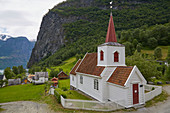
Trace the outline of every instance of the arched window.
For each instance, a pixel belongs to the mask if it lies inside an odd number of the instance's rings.
[[[104,53],[101,49],[100,54],[100,60],[103,61],[104,59]]]
[[[119,62],[119,53],[116,51],[114,54],[114,62]]]

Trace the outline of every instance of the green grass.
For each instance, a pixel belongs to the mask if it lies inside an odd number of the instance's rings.
[[[0,112],[3,111],[5,110],[1,108],[1,104],[0,107]]]
[[[162,50],[162,59],[165,60],[167,56],[168,51],[168,47],[170,46],[157,46],[160,47]],[[154,54],[154,50],[148,49],[143,49],[145,50],[141,50],[141,53],[153,54],[152,55]]]
[[[71,99],[75,99],[88,100],[92,100],[87,97],[81,94],[76,91],[72,90],[68,90],[70,89],[70,79],[65,79],[67,80],[59,80],[59,84],[57,85],[60,87],[55,90],[60,94],[63,94],[67,96],[67,98]],[[68,91],[64,91],[61,89],[63,89],[64,86],[67,90]]]
[[[154,105],[159,102],[164,102],[162,101],[167,100],[168,94],[166,92],[162,91],[162,93],[151,100],[147,102],[146,101],[145,107],[149,107]]]
[[[67,60],[66,60],[61,64],[57,66],[53,67],[50,68],[53,69],[54,69],[58,71],[60,67],[61,68],[62,68],[65,73],[68,74],[69,74],[69,73],[75,64],[76,62],[76,57],[72,57],[70,58]],[[47,69],[47,70],[49,74],[51,70],[49,69]]]
[[[56,89],[55,90],[60,94],[66,95],[66,98],[69,99],[74,99],[87,100],[91,100],[91,99],[81,94],[76,91],[72,90],[64,91],[62,89],[58,88]]]
[[[68,89],[70,89],[70,79],[65,79],[67,80],[59,80],[59,85],[58,83],[59,88],[66,87]]]
[[[29,100],[38,101],[40,99],[43,94],[44,89],[44,85],[38,85],[26,84],[24,85],[18,85],[10,86],[2,88],[0,88],[0,103],[15,101],[24,101]]]

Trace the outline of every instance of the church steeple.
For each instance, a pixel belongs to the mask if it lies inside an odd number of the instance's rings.
[[[117,42],[117,40],[114,26],[113,17],[111,12],[110,17],[107,33],[105,43],[110,42]]]

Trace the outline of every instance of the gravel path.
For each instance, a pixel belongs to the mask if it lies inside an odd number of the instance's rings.
[[[6,109],[0,113],[55,113],[49,109],[47,105],[48,104],[43,104],[30,101],[19,101],[17,102],[1,103],[0,105],[2,105],[1,108]]]

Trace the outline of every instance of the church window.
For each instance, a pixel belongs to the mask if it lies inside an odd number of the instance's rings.
[[[94,79],[94,89],[99,90],[99,84],[98,79]]]
[[[80,83],[83,84],[83,76],[80,76]]]
[[[103,61],[104,59],[104,53],[101,49],[100,54],[100,60]]]
[[[114,54],[114,62],[119,62],[119,53],[116,51]]]
[[[72,81],[74,81],[74,76],[72,76]]]

